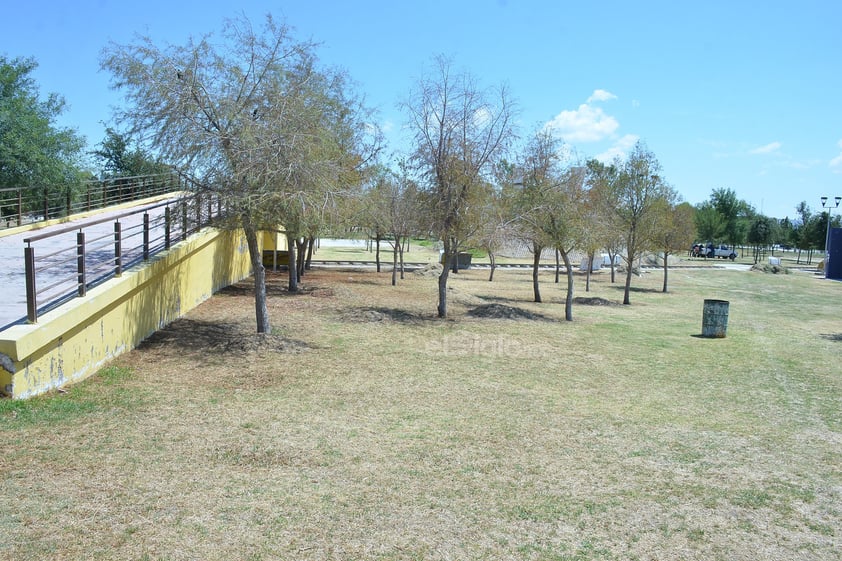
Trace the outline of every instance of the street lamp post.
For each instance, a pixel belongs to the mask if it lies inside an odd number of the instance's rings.
[[[831,217],[831,210],[839,207],[842,197],[836,196],[834,199],[835,204],[831,204],[828,197],[825,196],[821,197],[822,208],[827,208],[827,225],[825,249],[826,255],[824,267],[825,273],[825,277],[828,278],[828,274],[830,261],[830,239]]]

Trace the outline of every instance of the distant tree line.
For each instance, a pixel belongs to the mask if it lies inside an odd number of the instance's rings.
[[[748,203],[739,199],[733,189],[720,188],[713,190],[709,199],[696,207],[694,216],[699,241],[717,243],[723,242],[735,248],[750,248],[756,263],[764,251],[774,248],[797,250],[797,261],[805,260],[809,264],[815,251],[824,250],[829,216],[828,212],[814,212],[804,200],[795,207],[795,218],[776,219],[760,214]],[[841,227],[840,216],[832,217],[831,227]]]

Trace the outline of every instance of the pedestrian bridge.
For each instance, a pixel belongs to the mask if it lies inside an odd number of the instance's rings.
[[[14,225],[0,231],[0,256],[4,265],[2,270],[3,296],[0,300],[0,392],[14,398],[25,398],[80,380],[97,371],[103,364],[135,346],[142,340],[210,297],[216,291],[251,275],[251,265],[243,232],[216,228],[214,223],[223,211],[218,201],[207,195],[172,191],[110,206],[26,224]]]

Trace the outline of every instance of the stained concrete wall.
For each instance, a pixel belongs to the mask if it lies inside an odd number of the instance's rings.
[[[157,330],[186,313],[219,290],[250,275],[251,267],[245,238],[241,231],[221,231],[206,229],[167,251],[156,255],[148,264],[126,271],[122,275],[88,291],[86,295],[40,316],[37,324],[11,326],[0,334],[0,389],[15,398],[25,398],[84,379],[97,371],[103,364],[135,346]]]

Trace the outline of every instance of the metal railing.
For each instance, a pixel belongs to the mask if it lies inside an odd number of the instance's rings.
[[[87,181],[75,186],[49,187],[30,186],[0,189],[0,229],[8,228],[68,216],[77,213],[101,208],[190,188],[190,179],[175,173],[106,179],[102,180]]]
[[[206,226],[211,225],[222,213],[222,206],[218,197],[209,193],[198,193],[103,218],[88,221],[24,239],[24,252],[26,287],[27,321],[36,323],[39,315],[77,297],[86,295],[87,290],[113,277],[119,277],[126,268],[150,258]]]

